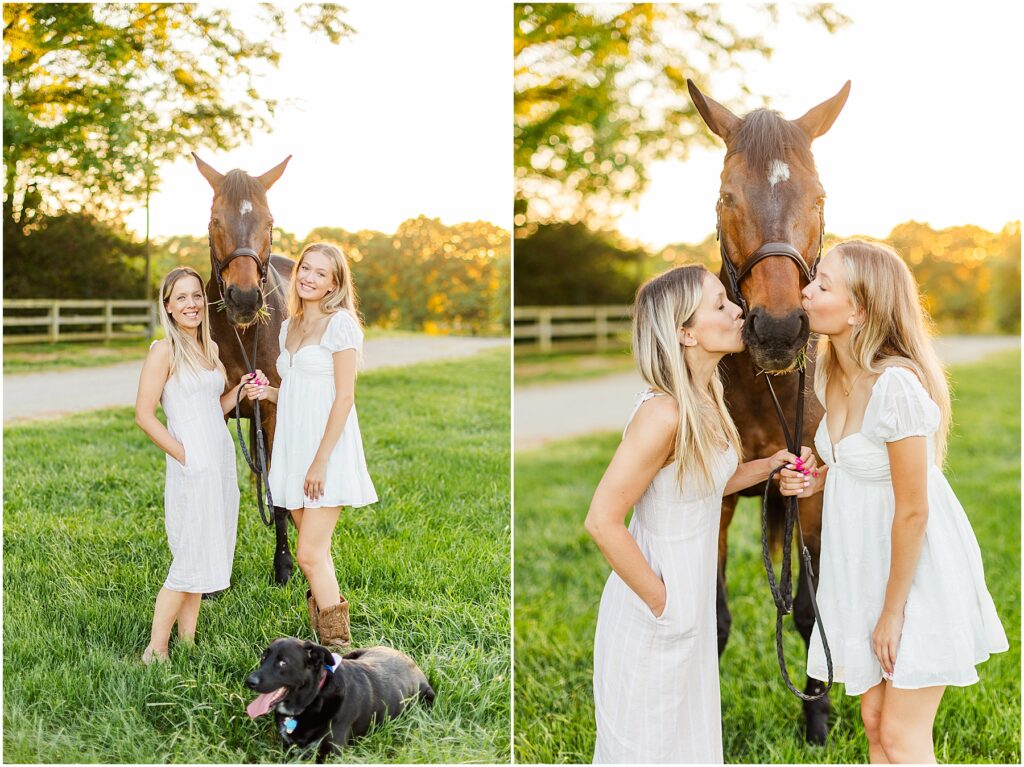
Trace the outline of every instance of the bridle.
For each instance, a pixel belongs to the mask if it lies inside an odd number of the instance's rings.
[[[253,415],[256,433],[254,450],[251,455],[242,433],[240,406],[244,387],[239,387],[236,397],[235,410],[236,430],[238,441],[247,464],[256,477],[256,493],[261,520],[268,527],[273,525],[273,513],[265,510],[263,493],[265,488],[266,500],[266,509],[273,510],[274,506],[269,483],[269,470],[267,464],[264,436],[262,426],[259,399],[253,400]],[[217,283],[222,305],[224,304],[224,285],[221,271],[235,259],[241,257],[251,257],[256,263],[259,276],[259,287],[262,304],[260,310],[266,306],[265,286],[268,278],[273,232],[271,228],[271,236],[266,260],[262,261],[254,249],[246,247],[237,248],[222,262],[218,261],[211,233],[209,235],[209,242],[212,270]],[[236,327],[232,322],[231,326],[240,347],[245,365],[251,376],[255,376],[255,365],[258,350],[259,330],[254,331],[253,347],[251,360]]]
[[[768,515],[769,493],[773,478],[786,467],[780,466],[771,472],[766,481],[762,504],[762,557],[771,593],[777,609],[776,632],[776,647],[778,663],[787,688],[803,701],[814,701],[826,696],[832,687],[834,679],[832,657],[818,608],[813,580],[814,574],[810,553],[804,541],[799,520],[799,502],[795,496],[787,497],[782,545],[781,582],[777,582],[770,552],[768,532]],[[829,679],[824,689],[814,695],[808,695],[795,687],[789,676],[783,650],[783,617],[792,612],[794,602],[791,557],[794,526],[799,537],[801,553],[808,578],[808,588],[815,619],[823,645]],[[722,262],[734,300],[740,307],[745,318],[748,314],[748,308],[739,285],[757,263],[771,257],[783,257],[792,260],[809,284],[813,280],[822,256],[824,237],[824,206],[819,206],[819,238],[817,255],[809,268],[802,255],[793,245],[783,242],[765,242],[749,256],[738,270],[727,252],[722,232],[721,213],[723,203],[720,197],[716,206],[716,238],[719,242]],[[805,381],[806,375],[805,365],[800,365],[799,370],[798,390],[794,431],[790,431],[768,374],[764,376],[789,452],[799,456],[802,443]]]

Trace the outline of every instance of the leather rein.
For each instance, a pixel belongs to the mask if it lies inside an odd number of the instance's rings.
[[[244,388],[239,386],[235,406],[236,434],[244,457],[249,468],[256,476],[256,493],[261,521],[268,527],[274,524],[273,511],[274,505],[269,483],[269,471],[267,463],[259,400],[253,400],[253,416],[255,424],[255,444],[250,452],[242,432],[240,407]],[[270,254],[272,250],[272,234],[266,262],[261,261],[257,252],[251,248],[237,248],[222,262],[218,261],[211,234],[209,241],[212,269],[217,283],[222,305],[224,304],[224,285],[221,272],[235,259],[241,257],[251,257],[256,263],[260,279],[259,286],[262,301],[261,310],[266,307],[265,288],[268,277]],[[250,358],[236,326],[230,323],[241,350],[246,369],[254,376],[258,350],[259,330],[254,331],[252,357]],[[264,489],[266,497],[266,508],[264,504]]]
[[[777,581],[771,558],[768,533],[769,492],[773,478],[785,467],[781,465],[768,475],[762,500],[762,557],[771,593],[777,610],[776,629],[776,647],[778,663],[787,688],[803,701],[814,701],[826,696],[832,687],[834,679],[832,657],[818,608],[813,580],[814,574],[810,553],[804,541],[799,518],[799,502],[795,495],[787,497],[782,544],[781,580]],[[822,640],[827,665],[828,679],[825,688],[817,694],[809,695],[795,687],[789,675],[783,651],[783,617],[793,612],[794,603],[791,556],[794,528],[797,532],[804,564],[808,577],[808,587],[815,620]],[[817,255],[809,268],[801,253],[791,244],[783,242],[765,242],[747,258],[738,270],[727,252],[722,232],[721,216],[722,202],[721,197],[716,206],[716,238],[719,242],[722,262],[733,298],[740,307],[745,318],[748,314],[748,307],[740,289],[740,282],[749,274],[755,265],[770,257],[786,257],[797,265],[801,275],[809,283],[813,280],[822,255],[824,236],[824,208],[819,208],[820,231]],[[806,373],[805,365],[800,365],[798,375],[798,390],[794,431],[790,431],[769,375],[764,376],[789,451],[799,457],[803,433],[804,398]]]

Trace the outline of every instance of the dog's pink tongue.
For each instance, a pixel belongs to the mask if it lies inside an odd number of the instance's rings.
[[[279,689],[268,693],[264,693],[260,695],[247,706],[247,714],[254,719],[269,712],[270,708],[276,701],[280,697],[281,689]]]

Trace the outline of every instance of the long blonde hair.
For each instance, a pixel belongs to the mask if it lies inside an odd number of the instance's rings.
[[[182,370],[198,375],[200,371],[208,370],[211,366],[226,377],[226,372],[214,349],[209,328],[209,305],[206,297],[204,281],[195,270],[185,265],[171,270],[163,279],[160,290],[161,304],[160,321],[171,347],[170,376]],[[166,308],[175,284],[181,279],[189,276],[196,277],[203,295],[202,320],[197,330],[196,344],[177,324]]]
[[[893,249],[882,243],[854,239],[839,243],[832,249],[842,258],[847,290],[855,308],[865,310],[865,322],[853,327],[849,343],[854,359],[861,368],[871,373],[878,373],[890,366],[908,366],[919,376],[927,392],[940,409],[940,425],[935,435],[936,463],[941,467],[945,460],[951,415],[949,387],[944,368],[933,346],[931,321],[921,303],[917,285],[908,267]],[[828,382],[838,368],[838,360],[826,335],[818,340],[814,387],[823,403]]]
[[[288,304],[289,316],[301,320],[303,316],[303,303],[298,294],[297,286],[299,269],[306,255],[312,252],[319,252],[328,256],[332,265],[332,273],[336,287],[322,298],[319,305],[322,312],[329,314],[341,308],[346,309],[358,323],[362,325],[357,309],[358,303],[350,268],[340,248],[332,244],[320,242],[308,245],[304,248],[295,266],[289,289]]]
[[[678,330],[691,324],[702,297],[704,280],[707,270],[701,265],[677,267],[650,279],[639,288],[633,307],[632,340],[633,355],[642,377],[648,385],[671,396],[677,403],[679,414],[674,453],[677,466],[677,481],[681,490],[687,474],[696,479],[703,492],[710,492],[714,488],[712,456],[730,443],[741,456],[741,445],[738,432],[725,404],[723,386],[718,370],[712,375],[706,390],[700,391],[695,386],[678,338]]]

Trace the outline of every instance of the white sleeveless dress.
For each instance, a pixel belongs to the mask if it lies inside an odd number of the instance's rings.
[[[648,607],[614,571],[608,579],[600,602],[594,645],[594,692],[597,733],[593,763],[723,763],[716,617],[717,549],[723,490],[739,463],[731,445],[719,455],[714,470],[715,491],[704,496],[692,487],[681,493],[677,484],[675,462],[661,469],[635,506],[629,530],[650,566],[665,582],[667,598],[663,614],[656,618]],[[656,393],[642,393],[632,414]]]
[[[981,551],[964,510],[935,460],[934,436],[940,421],[939,409],[914,373],[900,367],[889,367],[875,381],[860,430],[832,445],[826,418],[822,418],[814,442],[818,453],[829,467],[824,492],[819,583],[817,601],[833,659],[835,680],[844,683],[847,695],[860,695],[882,681],[883,671],[871,648],[871,636],[882,610],[890,566],[892,526],[895,504],[886,443],[912,436],[927,436],[928,475],[927,480],[928,519],[925,536],[904,611],[905,619],[891,683],[902,690],[941,685],[966,686],[979,681],[975,667],[993,653],[1008,650],[1008,642],[985,584]],[[807,674],[816,679],[827,680],[827,668],[819,631],[815,625],[808,654]]]
[[[285,345],[290,319],[282,323],[279,338],[281,352],[276,363],[281,380],[277,406],[277,419],[269,478],[270,489],[275,505],[292,510],[298,509],[343,506],[360,507],[376,502],[378,498],[367,469],[355,404],[351,408],[343,430],[328,459],[323,497],[313,500],[304,495],[304,480],[323,437],[335,396],[333,353],[346,349],[362,350],[363,332],[351,314],[342,309],[332,316],[319,343],[300,347],[292,357]]]
[[[197,374],[180,370],[166,381],[161,398],[169,432],[185,447],[185,465],[166,455],[165,499],[165,527],[173,559],[164,587],[175,592],[208,593],[229,588],[236,540],[239,497],[234,446],[219,402],[224,389],[224,378],[218,370],[203,371]]]

